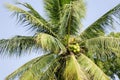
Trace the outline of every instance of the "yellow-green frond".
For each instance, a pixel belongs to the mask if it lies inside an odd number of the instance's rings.
[[[80,55],[77,60],[78,60],[79,63],[82,68],[86,71],[87,71],[87,72],[91,77],[91,79],[89,80],[110,80],[110,79],[98,66],[86,56],[84,54],[80,54]]]
[[[22,76],[21,75],[20,80],[37,80],[39,79],[35,77],[37,76],[33,74],[32,71],[29,70],[29,71],[24,72]]]
[[[6,80],[11,80],[12,79],[13,80],[17,78],[20,79],[18,78],[22,78],[19,80],[24,80],[28,78],[33,78],[31,79],[35,80],[33,79],[38,80],[39,77],[40,79],[40,77],[50,66],[51,64],[52,66],[53,61],[56,60],[57,55],[53,54],[49,53],[51,54],[44,55],[35,59],[32,60],[27,63],[15,71],[7,77],[6,76]]]
[[[58,80],[57,76],[56,78],[56,73],[59,67],[63,65],[60,65],[59,61],[60,59],[60,57],[59,57],[53,61],[47,68],[43,73],[43,74],[40,75],[40,80]]]
[[[36,35],[36,39],[35,39],[38,45],[39,45],[45,50],[56,53],[61,54],[66,52],[66,49],[64,45],[56,38],[48,34],[43,33],[39,33],[41,34]]]
[[[66,61],[66,66],[63,76],[64,76],[64,80],[89,80],[88,77],[88,75],[87,77],[84,71],[79,64],[75,57],[75,55],[71,54],[73,55],[70,55],[68,59]]]

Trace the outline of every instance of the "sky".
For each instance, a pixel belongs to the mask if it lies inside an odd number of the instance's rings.
[[[0,3],[0,39],[5,39],[13,37],[16,35],[32,35],[32,32],[27,31],[26,28],[19,24],[16,24],[16,19],[10,16],[12,14],[5,8],[4,3],[10,3],[14,4],[14,1],[16,0],[1,0]],[[105,13],[111,9],[115,6],[120,3],[120,0],[86,0],[87,12],[86,17],[83,21],[83,25],[86,27],[91,24],[97,19]],[[34,58],[38,56],[38,54],[34,54],[34,53],[30,55],[24,55],[20,57],[12,57],[4,56],[6,57],[0,56],[0,80],[4,80],[7,75],[8,75],[21,66],[25,63]],[[43,6],[43,1],[41,0],[19,0],[17,1],[23,2],[27,2],[31,4],[44,18],[45,16]]]

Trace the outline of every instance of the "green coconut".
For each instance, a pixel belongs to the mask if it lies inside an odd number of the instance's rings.
[[[78,43],[74,44],[69,45],[69,50],[75,53],[79,53],[80,52],[80,48]]]

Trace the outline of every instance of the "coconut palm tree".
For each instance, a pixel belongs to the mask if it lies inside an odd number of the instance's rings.
[[[21,5],[27,8],[26,10],[10,4],[7,4],[6,7],[17,17],[18,21],[19,22],[20,22],[29,28],[29,30],[33,30],[35,32],[33,36],[16,36],[10,39],[4,39],[0,40],[0,51],[1,55],[5,55],[14,56],[12,55],[20,56],[23,54],[35,51],[37,51],[38,54],[41,49],[44,51],[44,54],[30,61],[6,77],[6,80],[12,80],[16,79],[25,80],[110,80],[110,79],[92,60],[95,58],[103,58],[103,60],[109,57],[114,53],[117,57],[120,57],[120,48],[119,44],[120,40],[119,38],[107,37],[104,36],[105,32],[106,34],[106,29],[112,29],[114,28],[114,24],[119,24],[120,16],[120,4],[119,4],[115,7],[109,11],[91,25],[89,26],[84,30],[82,30],[82,24],[81,22],[85,15],[86,10],[85,9],[85,5],[83,0],[44,0],[44,7],[46,11],[47,17],[47,19],[44,19],[30,4],[26,3],[18,3],[16,4]]]

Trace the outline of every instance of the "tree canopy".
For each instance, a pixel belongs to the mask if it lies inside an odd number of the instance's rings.
[[[119,59],[120,55],[120,38],[105,36],[106,34],[106,29],[109,30],[114,29],[116,26],[113,24],[120,24],[120,4],[119,4],[112,9],[106,13],[93,23],[84,30],[82,32],[81,29],[83,28],[82,23],[82,19],[85,17],[86,9],[84,0],[43,0],[44,2],[44,9],[46,10],[47,18],[48,19],[44,19],[30,4],[26,3],[22,3],[18,2],[17,5],[21,5],[26,8],[27,8],[27,10],[11,4],[6,4],[6,6],[13,14],[17,18],[18,22],[28,27],[29,30],[33,30],[35,32],[33,36],[16,36],[10,39],[4,39],[0,40],[0,53],[1,55],[5,55],[14,56],[12,55],[20,56],[27,53],[35,51],[39,51],[40,49],[44,50],[44,54],[32,60],[25,64],[15,71],[6,77],[6,80],[12,80],[16,79],[23,80],[110,80],[109,74],[106,75],[105,71],[104,70],[107,66],[106,64],[105,66],[104,61],[103,61],[104,67],[103,65],[101,69],[101,66],[98,60],[103,60],[107,60],[110,65],[109,57],[110,58],[114,56],[112,55],[115,55],[115,59]],[[97,62],[93,61],[97,58]]]

